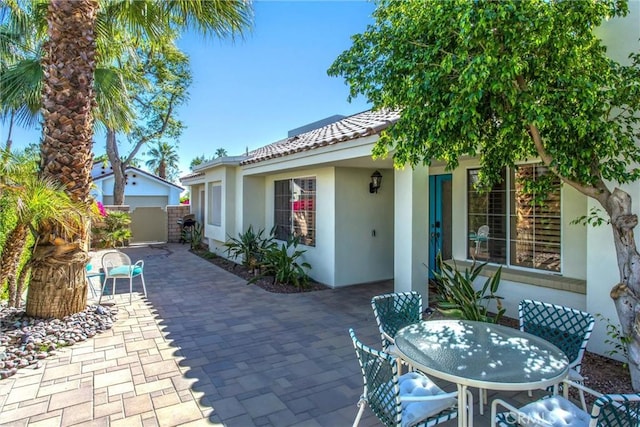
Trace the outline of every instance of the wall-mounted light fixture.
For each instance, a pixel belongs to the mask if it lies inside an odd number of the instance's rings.
[[[377,193],[379,188],[380,188],[382,179],[382,176],[380,172],[376,170],[371,176],[371,181],[369,185],[369,192],[372,193]]]

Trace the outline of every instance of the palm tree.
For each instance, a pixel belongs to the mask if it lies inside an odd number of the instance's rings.
[[[227,149],[221,148],[217,148],[215,152],[215,157],[218,158],[222,157],[226,157],[228,154],[226,150]]]
[[[48,33],[42,64],[44,70],[42,107],[43,119],[43,138],[41,148],[41,176],[60,181],[71,199],[88,207],[90,200],[89,192],[91,181],[93,122],[92,110],[96,102],[96,93],[93,86],[96,63],[97,45],[117,47],[114,29],[126,30],[151,40],[174,28],[193,28],[205,35],[234,35],[250,23],[250,3],[242,0],[179,0],[158,2],[151,0],[128,1],[122,0],[50,0],[46,13]],[[81,311],[86,303],[86,280],[84,267],[87,260],[88,227],[85,223],[69,234],[55,228],[51,230],[39,226],[39,242],[47,242],[49,233],[64,235],[68,243],[63,252],[39,243],[33,258],[33,270],[26,311],[29,316],[60,317]],[[12,1],[0,3],[0,17],[4,12],[15,13],[11,7],[17,3]],[[98,20],[101,9],[105,20]]]
[[[166,142],[158,142],[155,147],[153,147],[147,151],[146,155],[151,157],[145,164],[155,174],[161,178],[166,179],[173,176],[178,169],[179,157],[178,153],[176,151],[176,147]]]

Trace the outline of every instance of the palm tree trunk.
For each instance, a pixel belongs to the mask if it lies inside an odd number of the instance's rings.
[[[97,0],[50,0],[47,11],[48,33],[49,38],[44,47],[43,66],[44,71],[43,92],[43,138],[41,146],[41,176],[54,178],[64,185],[66,191],[74,201],[89,204],[91,183],[93,124],[92,109],[95,103],[95,94],[93,84],[96,51],[94,31],[99,4]],[[73,231],[64,233],[60,230],[38,230],[37,246],[32,261],[32,276],[29,288],[26,311],[28,315],[40,317],[63,317],[83,310],[86,304],[87,288],[85,265],[89,257],[84,250],[88,245],[88,227],[84,225]],[[50,242],[58,243],[52,247]]]
[[[164,161],[161,161],[158,167],[158,176],[161,178],[166,179],[166,165]]]
[[[20,258],[25,246],[29,230],[27,224],[18,223],[15,228],[11,231],[7,237],[6,242],[0,257],[0,285],[7,279],[9,306],[11,307],[16,305],[16,277],[20,261]]]

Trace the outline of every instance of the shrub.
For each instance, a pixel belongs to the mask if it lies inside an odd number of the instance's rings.
[[[237,261],[240,257],[243,266],[253,269],[259,268],[262,264],[266,253],[272,248],[276,246],[273,236],[275,229],[272,229],[268,237],[264,237],[264,231],[262,228],[256,233],[250,225],[246,232],[238,234],[238,238],[230,238],[224,244],[228,256]]]
[[[129,227],[131,223],[131,219],[130,214],[126,212],[113,211],[107,213],[102,222],[95,224],[92,228],[92,233],[101,247],[108,248],[120,246],[125,246],[125,245],[131,237],[131,232]]]
[[[298,250],[299,239],[295,237],[282,244],[280,247],[274,246],[267,251],[262,266],[264,273],[260,276],[258,276],[250,281],[251,284],[260,277],[266,275],[273,275],[274,279],[274,283],[292,285],[300,289],[306,287],[310,279],[305,269],[311,269],[311,265],[306,262],[299,262],[299,259],[307,250]]]
[[[465,268],[464,273],[458,271],[456,265],[452,266],[444,262],[439,253],[437,262],[441,272],[433,271],[437,292],[437,307],[443,314],[461,319],[493,323],[497,323],[506,311],[501,304],[502,297],[496,295],[500,282],[501,266],[492,277],[488,277],[484,284],[477,292],[474,288],[473,283],[487,263],[477,264],[473,262],[471,269]],[[488,306],[491,301],[496,301],[497,309],[496,315],[489,315]]]
[[[204,229],[201,223],[197,222],[191,227],[190,244],[190,249],[195,250],[202,248],[202,241]],[[185,228],[184,230],[183,228],[182,233],[186,234]],[[185,237],[183,234],[183,238]]]

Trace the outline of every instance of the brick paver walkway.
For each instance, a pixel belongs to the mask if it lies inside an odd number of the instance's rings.
[[[132,304],[128,304],[128,286],[123,280],[118,286],[115,302],[119,309],[118,320],[109,332],[60,351],[39,369],[22,369],[14,376],[0,382],[0,426],[174,426],[178,425],[273,426],[350,426],[357,411],[355,404],[362,390],[362,378],[347,331],[352,326],[363,342],[379,347],[379,337],[370,304],[371,296],[393,290],[389,282],[302,294],[273,294],[251,285],[188,252],[187,245],[168,244],[154,248],[129,248],[125,250],[134,260],[144,259],[148,298],[135,293]],[[360,426],[380,425],[374,415],[367,409]],[[476,418],[475,426],[489,426],[487,416]],[[142,289],[136,278],[133,291]]]

